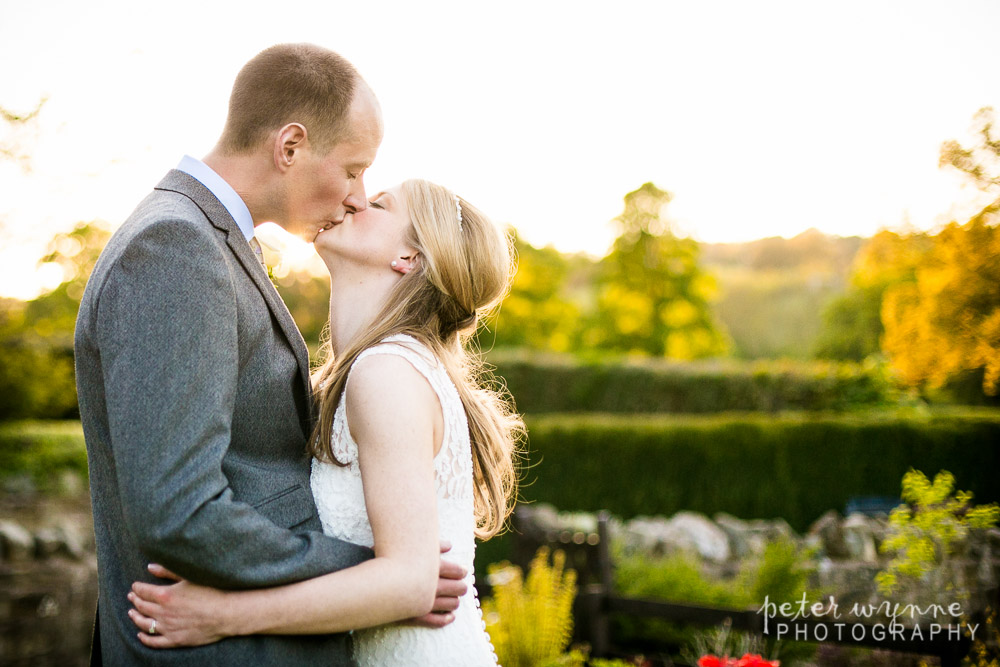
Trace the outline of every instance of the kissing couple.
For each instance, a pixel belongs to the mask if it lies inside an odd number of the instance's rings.
[[[268,47],[246,64],[235,79],[223,136],[203,161],[184,156],[112,236],[93,271],[82,299],[75,334],[78,395],[88,454],[100,587],[92,663],[115,665],[496,665],[473,585],[474,540],[498,533],[512,509],[516,485],[515,452],[524,427],[507,397],[483,384],[477,356],[468,350],[479,319],[506,294],[513,272],[509,238],[475,207],[443,186],[414,179],[367,197],[362,179],[383,138],[377,98],[352,65],[332,51],[306,43]],[[268,275],[253,228],[267,220],[312,243],[331,273],[330,323],[324,364],[311,376],[307,347]]]

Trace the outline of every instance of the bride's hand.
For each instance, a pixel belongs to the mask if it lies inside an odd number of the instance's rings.
[[[455,618],[454,612],[458,609],[461,597],[467,592],[468,588],[464,580],[467,574],[466,570],[457,564],[449,562],[442,557],[440,563],[438,584],[434,604],[431,612],[425,615],[408,621],[413,625],[430,628],[441,628],[453,622]],[[440,544],[441,553],[444,554],[451,550],[451,543],[443,540]]]
[[[147,567],[154,576],[178,582],[170,585],[158,585],[135,582],[127,598],[136,607],[128,612],[130,618],[140,630],[139,639],[145,646],[153,648],[167,648],[185,646],[198,646],[215,642],[228,636],[221,613],[225,608],[226,592],[194,584],[158,565],[152,564]]]

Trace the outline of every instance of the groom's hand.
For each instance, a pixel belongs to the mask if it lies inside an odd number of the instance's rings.
[[[435,628],[443,627],[454,621],[454,611],[459,607],[459,598],[467,592],[468,587],[464,580],[467,574],[466,570],[460,566],[441,558],[436,596],[433,608],[429,614],[413,619],[412,623],[419,626]],[[441,554],[445,553],[451,549],[451,544],[445,541],[441,541]]]

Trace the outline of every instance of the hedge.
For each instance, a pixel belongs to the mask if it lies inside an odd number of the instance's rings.
[[[955,474],[958,489],[973,491],[976,502],[1000,502],[1000,410],[984,408],[936,408],[932,410],[892,410],[857,413],[730,413],[704,416],[573,414],[527,416],[528,440],[521,492],[522,500],[552,503],[561,510],[595,511],[604,508],[625,519],[640,515],[671,515],[683,509],[712,514],[723,511],[745,519],[783,517],[799,532],[829,509],[843,510],[848,500],[861,496],[898,496],[903,475],[911,466],[931,476],[944,468]],[[86,451],[79,422],[21,422],[0,424],[0,483],[13,477],[29,477],[40,490],[56,488],[63,470],[86,476]],[[504,552],[501,543],[484,545],[484,555]]]
[[[737,361],[674,362],[646,359],[612,360],[589,362],[567,357],[498,351],[487,354],[487,359],[496,369],[494,373],[505,381],[520,411],[527,413],[603,412],[608,413],[699,413],[726,411],[837,410],[897,403],[897,397],[884,368],[874,364],[818,362],[768,361],[743,362]]]
[[[561,510],[595,511],[604,508],[625,519],[640,515],[671,515],[682,509],[706,513],[727,512],[743,519],[782,517],[801,532],[830,508],[843,512],[848,499],[863,496],[899,497],[901,478],[911,466],[931,476],[944,468],[954,473],[958,489],[973,491],[977,502],[1000,501],[1000,409],[940,408],[930,411],[891,411],[842,414],[727,414],[708,416],[559,415],[527,417],[528,445],[521,495],[525,500],[551,503]]]
[[[43,491],[55,491],[60,489],[62,474],[70,471],[86,481],[88,473],[85,442],[80,421],[22,421],[0,423],[0,489],[14,484],[21,489],[23,481],[29,481],[33,488]]]

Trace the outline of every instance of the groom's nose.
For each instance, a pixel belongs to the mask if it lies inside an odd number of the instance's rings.
[[[359,177],[345,199],[344,204],[347,209],[353,212],[358,212],[363,211],[367,208],[368,204],[362,178]]]

